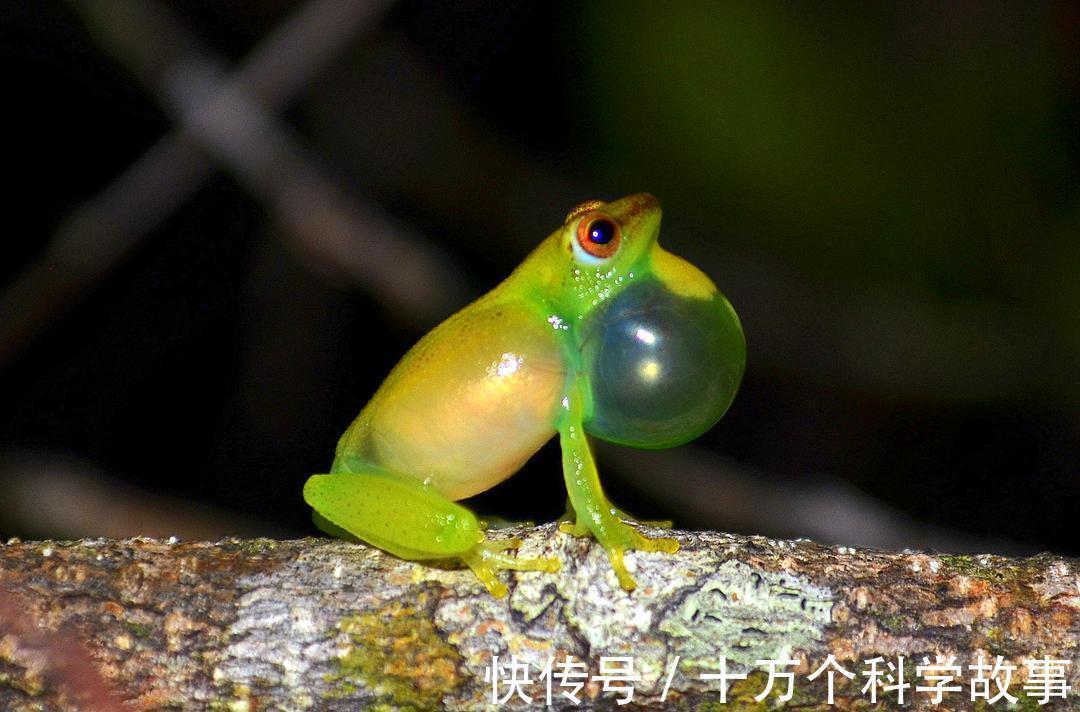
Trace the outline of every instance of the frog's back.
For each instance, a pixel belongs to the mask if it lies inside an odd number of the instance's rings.
[[[554,434],[558,405],[564,394],[567,370],[559,333],[536,307],[521,299],[504,299],[494,292],[443,322],[413,347],[397,365],[339,442],[335,471],[355,471],[369,464],[428,483],[453,501],[486,490],[511,475]]]

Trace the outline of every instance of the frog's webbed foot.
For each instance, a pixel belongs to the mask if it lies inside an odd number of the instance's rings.
[[[513,556],[505,552],[521,547],[522,542],[519,538],[501,540],[487,540],[479,542],[475,547],[460,557],[472,570],[493,596],[498,598],[507,595],[508,588],[497,576],[498,571],[503,570],[556,572],[560,570],[560,563],[558,559],[546,558],[525,559]]]
[[[576,518],[559,519],[559,531],[577,537],[586,537],[592,535],[588,527],[578,522]]]
[[[569,501],[567,511],[559,521],[559,531],[574,536],[581,537],[593,535],[607,552],[620,586],[630,592],[637,584],[625,566],[624,555],[627,550],[656,551],[672,554],[678,551],[680,546],[676,539],[665,537],[652,538],[641,533],[635,526],[652,526],[660,528],[671,528],[671,522],[645,522],[636,520],[609,504],[592,519],[579,516]]]
[[[577,536],[585,536],[591,532],[608,554],[620,585],[624,590],[631,591],[636,587],[636,582],[627,569],[624,560],[625,551],[632,550],[673,554],[681,548],[678,540],[668,537],[649,537],[622,519],[616,509],[610,508],[611,516],[599,516],[596,520],[588,520],[578,517],[575,523],[565,522],[560,525],[560,531]]]
[[[625,511],[615,508],[615,515],[621,520],[630,524],[654,528],[665,529],[671,529],[673,526],[673,520],[642,520],[627,514]]]
[[[590,529],[581,522],[575,510],[571,501],[567,498],[566,511],[557,521],[559,525],[559,531],[577,537],[585,537],[591,535]]]
[[[581,521],[570,502],[568,500],[566,513],[557,520],[559,524],[559,530],[564,533],[579,537],[588,536],[592,534],[586,523]],[[640,520],[611,505],[610,512],[614,517],[628,524],[653,528],[671,529],[674,523],[670,520]]]

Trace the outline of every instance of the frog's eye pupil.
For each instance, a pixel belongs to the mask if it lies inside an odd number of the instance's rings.
[[[615,237],[616,229],[615,225],[607,219],[598,219],[591,223],[589,227],[589,236],[592,241],[599,245],[606,245]]]

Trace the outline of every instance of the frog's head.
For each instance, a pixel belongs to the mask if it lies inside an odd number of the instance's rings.
[[[701,270],[658,246],[661,206],[651,194],[637,194],[607,203],[592,200],[575,208],[547,242],[549,300],[559,307],[581,355],[581,365],[591,398],[585,429],[603,439],[640,448],[666,448],[694,439],[718,421],[733,400],[745,367],[745,341],[740,322],[730,303]]]

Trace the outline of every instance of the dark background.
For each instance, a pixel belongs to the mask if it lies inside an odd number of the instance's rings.
[[[719,425],[692,445],[662,454],[601,447],[601,478],[613,499],[641,517],[673,517],[677,524],[857,544],[1080,554],[1080,102],[1080,7],[1074,2],[980,4],[646,3],[400,2],[355,21],[341,47],[282,101],[270,99],[287,71],[270,72],[257,92],[272,127],[226,112],[220,142],[200,133],[198,81],[208,67],[227,76],[316,2],[152,3],[5,3],[0,10],[7,220],[0,255],[0,534],[11,536],[313,534],[300,492],[307,475],[327,469],[336,440],[392,365],[425,330],[504,277],[579,202],[648,190],[665,205],[663,244],[708,272],[736,306],[748,337],[749,363],[741,393]],[[561,513],[565,495],[556,448],[550,443],[520,474],[474,502],[478,511],[547,520]],[[188,158],[153,165],[124,183],[125,170],[169,140]],[[281,58],[285,68],[317,53],[329,33],[319,32]]]

